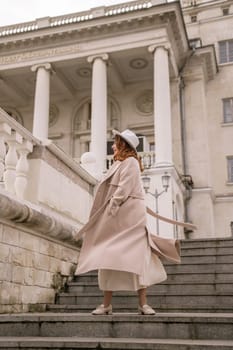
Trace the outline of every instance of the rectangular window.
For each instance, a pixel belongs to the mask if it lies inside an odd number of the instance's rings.
[[[233,62],[233,40],[226,40],[228,41],[223,41],[219,42],[219,62],[222,63]]]
[[[224,8],[222,10],[223,16],[225,16],[229,15],[229,7]]]
[[[223,122],[226,123],[233,123],[233,98],[227,98],[222,100],[223,102]]]
[[[194,48],[192,49],[202,47],[202,42],[200,38],[194,38],[189,40],[189,45],[190,43],[191,48]]]
[[[192,15],[191,17],[191,21],[192,23],[197,22],[197,16],[196,15]]]
[[[228,174],[228,182],[233,183],[233,156],[229,156],[228,158],[227,156],[227,160]]]

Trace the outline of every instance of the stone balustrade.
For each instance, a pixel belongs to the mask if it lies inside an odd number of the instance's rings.
[[[121,4],[110,6],[103,6],[94,8],[88,11],[83,11],[81,12],[68,14],[60,16],[52,17],[41,18],[34,21],[27,22],[8,26],[0,27],[0,37],[2,37],[36,31],[42,28],[60,26],[92,20],[92,19],[103,16],[112,16],[139,10],[145,9],[162,2],[166,2],[166,0],[138,0],[136,1],[132,1]]]
[[[49,140],[45,140],[44,144],[33,136],[32,134],[7,114],[4,110],[0,109],[0,187],[18,199],[25,200],[35,204],[40,204],[53,209],[60,213],[64,213],[70,217],[81,222],[85,222],[88,216],[88,212],[92,199],[93,189],[96,184],[96,180],[90,175],[68,155],[66,154]],[[87,203],[84,209],[79,202],[74,206],[71,194],[81,199]]]
[[[29,153],[31,153],[34,145],[41,143],[34,138],[31,134],[12,118],[10,117],[0,107],[0,179],[2,187],[4,187],[6,191],[17,196],[19,198],[24,199],[27,186],[28,182],[28,172],[29,166],[27,157]]]

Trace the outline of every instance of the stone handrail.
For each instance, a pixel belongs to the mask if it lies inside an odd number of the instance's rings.
[[[30,206],[7,195],[4,191],[0,190],[0,219],[9,220],[14,223],[19,223],[24,226],[43,234],[44,235],[59,240],[79,246],[80,242],[76,242],[74,239],[75,235],[80,227],[72,225],[65,221],[63,217],[59,218],[51,215],[51,213],[42,212],[41,208],[36,208],[36,206]]]
[[[20,34],[28,32],[36,31],[42,28],[46,28],[53,27],[75,23],[91,20],[98,17],[107,16],[112,16],[134,11],[145,9],[162,2],[160,0],[138,0],[116,5],[106,7],[106,6],[97,7],[90,10],[81,12],[68,14],[60,16],[52,17],[47,17],[38,19],[34,21],[27,22],[6,26],[0,27],[0,37],[5,37],[7,36]],[[164,0],[163,3],[168,2]]]
[[[47,145],[47,149],[61,160],[65,164],[74,171],[79,174],[80,178],[87,182],[91,185],[95,186],[97,184],[97,180],[79,164],[75,160],[65,153],[65,152],[50,141]]]

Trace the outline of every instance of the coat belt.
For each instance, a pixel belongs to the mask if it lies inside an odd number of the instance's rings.
[[[163,221],[170,223],[174,225],[176,225],[188,228],[194,230],[198,227],[190,223],[182,222],[171,219],[160,215],[156,213],[148,207],[146,207],[147,213],[156,218]]]

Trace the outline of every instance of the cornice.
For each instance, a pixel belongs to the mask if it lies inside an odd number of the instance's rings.
[[[37,19],[34,21],[29,22],[10,25],[8,26],[0,27],[0,37],[15,36],[19,34],[30,32],[30,33],[37,32],[44,28],[52,28],[65,27],[71,24],[83,23],[103,17],[116,17],[122,14],[136,12],[146,9],[158,4],[158,0],[136,0],[129,3],[125,3],[106,7],[106,6],[95,7],[90,10],[76,13],[65,14],[60,16],[52,17],[45,17]]]
[[[203,59],[205,63],[207,75],[207,80],[210,80],[214,78],[218,71],[217,59],[216,58],[215,49],[213,45],[208,45],[210,46],[206,46],[196,49],[195,55],[203,58]]]
[[[182,74],[185,79],[185,81],[191,81],[203,79],[207,82],[214,78],[218,71],[218,69],[215,52],[214,47],[213,45],[209,45],[201,48],[197,48],[192,56],[190,57],[186,67],[185,68]]]
[[[136,30],[154,24],[156,19],[157,23],[163,24],[162,15],[166,15],[170,12],[181,12],[180,6],[176,2],[172,3],[161,4],[137,11],[134,11],[113,16],[106,16],[92,19],[87,21],[76,23],[70,23],[59,26],[41,28],[34,31],[9,35],[10,36],[0,36],[0,46],[3,52],[5,46],[7,49],[16,48],[19,44],[21,49],[26,48],[33,42],[38,44],[53,43],[53,41],[58,39],[58,41],[65,40],[69,40],[72,36],[72,40],[77,39],[77,35],[81,38],[83,35],[85,38],[90,37],[104,35],[108,36],[114,33],[120,34],[120,32],[125,32],[129,30]]]
[[[15,47],[27,50],[29,45],[33,44],[38,47],[43,46],[46,44],[50,46],[54,43],[54,39],[57,42],[72,42],[75,40],[83,41],[89,38],[91,39],[100,37],[108,37],[113,34],[119,35],[118,34],[142,29],[143,27],[147,27],[155,24],[158,20],[157,15],[153,15],[149,17],[138,17],[134,19],[130,19],[124,18],[120,19],[116,22],[109,22],[107,18],[105,22],[93,25],[92,23],[89,23],[89,26],[82,24],[68,28],[58,28],[55,32],[53,28],[44,30],[39,33],[35,35],[26,34],[17,38],[9,37],[11,38],[0,38],[0,47],[2,47],[2,51],[4,51],[4,48],[10,49]],[[162,25],[161,21],[159,25]]]
[[[227,0],[229,1],[223,0],[208,0],[208,1],[201,3],[197,1],[197,3],[193,5],[183,6],[182,5],[182,10],[184,14],[189,14],[191,13],[205,11],[213,8],[226,7],[232,5],[232,0]]]
[[[48,62],[52,63],[63,59],[86,58],[87,56],[98,55],[103,52],[110,53],[115,51],[140,47],[144,47],[159,43],[159,39],[165,36],[170,39],[172,44],[174,56],[176,61],[183,60],[187,53],[188,47],[188,42],[185,27],[182,21],[181,9],[176,2],[169,4],[158,6],[152,10],[144,10],[146,13],[145,17],[136,16],[130,18],[123,16],[119,17],[119,21],[105,22],[102,25],[76,29],[60,33],[47,34],[43,37],[29,38],[25,41],[19,41],[2,44],[0,39],[0,49],[2,47],[0,58],[1,69],[28,66]],[[122,40],[120,44],[118,40],[112,40],[110,45],[105,39],[111,38],[113,39],[124,35],[131,35],[135,37],[130,40]],[[143,31],[148,32],[148,36],[142,35]],[[87,45],[88,41],[92,45]]]

